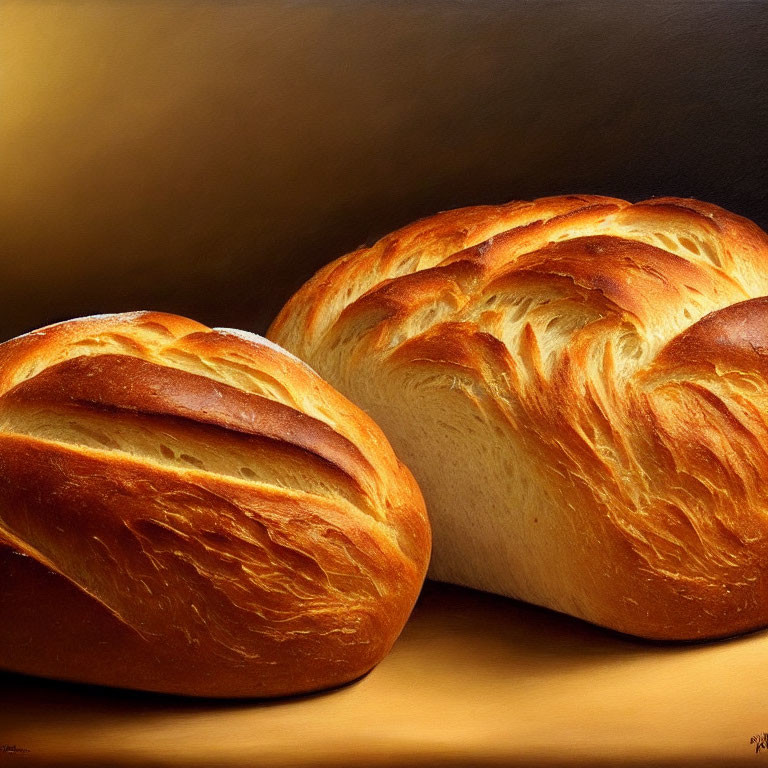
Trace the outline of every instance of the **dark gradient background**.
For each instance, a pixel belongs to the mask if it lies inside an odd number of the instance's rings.
[[[4,0],[0,15],[0,340],[51,322],[83,314],[151,308],[186,314],[204,322],[263,331],[290,294],[322,264],[417,217],[450,207],[573,192],[602,193],[636,199],[669,194],[703,198],[768,225],[768,1],[513,0],[234,2],[219,0]],[[429,583],[393,652],[375,671],[354,685],[320,696],[267,703],[187,701],[0,675],[0,747],[17,745],[28,753],[0,753],[0,764],[24,766],[364,766],[669,766],[753,766],[767,759],[749,740],[768,730],[768,633],[700,646],[650,645],[511,600]]]
[[[768,3],[706,0],[642,2],[533,0],[257,2],[185,1],[7,2],[2,13],[3,104],[0,119],[0,340],[46,323],[81,314],[151,308],[186,314],[204,322],[263,331],[288,296],[322,264],[417,217],[450,207],[569,192],[603,193],[635,199],[667,194],[705,198],[768,225]]]

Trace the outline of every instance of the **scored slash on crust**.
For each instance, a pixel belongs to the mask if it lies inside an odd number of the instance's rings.
[[[418,594],[429,556],[429,531],[419,490],[376,426],[303,363],[270,342],[246,333],[213,330],[185,318],[150,312],[102,316],[59,324],[0,344],[0,576],[3,582],[0,611],[15,618],[0,632],[0,666],[34,674],[159,691],[212,696],[272,696],[320,689],[359,677],[383,657],[396,638]]]

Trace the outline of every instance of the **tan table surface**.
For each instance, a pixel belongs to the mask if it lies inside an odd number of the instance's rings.
[[[330,693],[271,702],[191,700],[57,683],[0,674],[0,743],[29,751],[0,753],[1,766],[58,765],[246,766],[353,765],[515,765],[694,765],[751,766],[768,765],[768,751],[756,752],[749,738],[768,729],[768,633],[758,633],[725,642],[678,646],[646,643],[595,628],[576,620],[491,595],[428,583],[414,614],[389,657],[364,679]]]

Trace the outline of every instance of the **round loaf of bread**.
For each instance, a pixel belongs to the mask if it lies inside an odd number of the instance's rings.
[[[592,196],[565,196],[448,211],[408,226],[329,265],[299,291],[273,324],[269,336],[298,355],[376,419],[424,492],[433,532],[432,577],[523,599],[627,633],[664,640],[720,637],[768,625],[768,256],[768,238],[756,225],[712,205],[685,199],[655,199],[632,205],[622,200]]]
[[[44,328],[0,345],[0,668],[61,679],[190,695],[221,696],[271,696],[312,691],[344,683],[363,675],[385,656],[403,627],[421,587],[431,549],[429,529],[420,491],[375,424],[303,363],[265,339],[238,331],[214,329],[175,315],[145,312],[84,318]]]

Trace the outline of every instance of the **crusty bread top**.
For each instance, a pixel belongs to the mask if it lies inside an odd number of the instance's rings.
[[[563,610],[621,630],[654,637],[710,637],[768,624],[768,512],[763,479],[768,473],[768,258],[768,236],[752,223],[713,205],[687,199],[659,198],[635,204],[608,197],[575,195],[448,211],[410,225],[325,267],[290,300],[267,334],[310,363],[335,386],[375,416],[422,485],[434,527],[433,576],[495,590]],[[409,426],[419,414],[436,447]],[[453,483],[451,473],[466,485],[481,476],[483,486],[470,492]],[[461,475],[473,454],[484,463]]]
[[[209,695],[275,695],[323,688],[357,677],[382,658],[396,638],[418,594],[429,556],[429,529],[419,490],[377,426],[301,361],[265,339],[240,331],[213,329],[181,317],[154,311],[83,318],[46,327],[0,345],[0,553],[21,553],[65,580],[72,622],[55,637],[46,637],[47,627],[62,625],[58,610],[44,594],[29,593],[36,574],[15,577],[3,599],[38,605],[25,626],[0,634],[0,667],[100,683]],[[88,654],[61,650],[67,645],[95,644]],[[99,646],[99,632],[110,645]]]
[[[80,318],[39,329],[0,345],[0,396],[6,415],[46,405],[63,411],[79,407],[82,413],[119,412],[126,416],[164,416],[180,421],[218,427],[229,432],[280,442],[281,448],[300,449],[308,461],[321,461],[365,498],[362,509],[382,521],[391,512],[381,500],[391,489],[392,473],[399,465],[377,428],[303,362],[263,337],[232,329],[212,329],[183,317],[157,312],[140,312]],[[202,468],[191,451],[180,460],[188,468]],[[105,432],[101,449],[120,450]],[[173,461],[161,448],[151,462]],[[243,479],[254,479],[248,472]]]
[[[655,308],[653,292],[671,298],[673,287],[687,274],[721,291],[720,306],[768,293],[768,268],[765,258],[768,236],[750,221],[710,204],[691,199],[657,198],[634,204],[615,198],[590,195],[571,195],[496,206],[477,206],[447,211],[418,221],[389,234],[372,246],[355,251],[322,268],[285,306],[267,334],[271,338],[278,338],[303,359],[311,358],[311,352],[340,317],[370,306],[389,319],[410,320],[421,305],[432,307],[459,287],[446,312],[432,313],[413,325],[409,337],[438,324],[449,316],[456,320],[480,314],[479,296],[488,301],[497,285],[503,286],[505,278],[522,279],[518,272],[581,283],[596,295],[609,287],[624,288],[624,301],[646,301]],[[647,282],[643,290],[631,288],[621,261],[631,270],[632,265],[625,260],[601,260],[579,255],[559,268],[546,254],[561,262],[565,253],[550,247],[587,237],[593,238],[592,249],[625,247],[629,242],[647,246],[648,264],[638,268],[649,275],[654,265],[660,273],[657,283]],[[516,260],[527,254],[533,263],[526,269]],[[705,313],[703,307],[688,319],[688,324]],[[636,313],[641,307],[627,305],[619,309]],[[695,290],[688,293],[688,302],[696,303]],[[671,337],[670,328],[658,341]],[[533,256],[544,249],[543,258]]]

